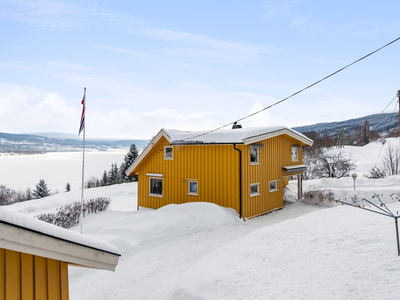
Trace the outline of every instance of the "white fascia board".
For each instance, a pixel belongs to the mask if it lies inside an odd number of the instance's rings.
[[[54,259],[78,266],[115,271],[115,269],[119,259],[119,255],[62,240],[25,229],[7,224],[1,223],[0,226],[0,248],[7,249],[23,253]]]
[[[157,135],[154,138],[146,147],[132,165],[129,167],[125,173],[128,177],[130,174],[136,167],[147,155],[159,140],[163,135],[167,140],[169,142],[170,142],[170,138],[168,134],[163,130],[165,129],[161,129]]]
[[[303,164],[298,165],[284,166],[281,168],[287,169],[285,170],[289,170],[298,169],[307,168],[307,165]]]
[[[250,137],[243,140],[244,144],[246,145],[261,141],[267,139],[281,135],[285,134],[290,136],[291,137],[300,141],[309,146],[313,146],[313,141],[302,134],[299,133],[295,131],[286,128],[263,134],[256,136]]]

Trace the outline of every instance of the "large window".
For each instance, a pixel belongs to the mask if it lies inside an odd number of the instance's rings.
[[[250,194],[251,198],[253,196],[260,195],[259,188],[260,183],[256,183],[254,184],[250,184]]]
[[[254,147],[250,147],[250,164],[258,164],[259,162],[259,148]]]
[[[198,195],[198,181],[192,180],[188,180],[188,194],[193,195]]]
[[[164,149],[164,159],[167,159],[172,160],[173,158],[173,147],[171,146],[165,146]]]
[[[150,195],[160,197],[162,197],[163,193],[163,178],[154,178],[150,177],[149,181],[150,185]]]
[[[299,148],[301,147],[297,146],[292,146],[292,161],[298,161],[299,159]]]

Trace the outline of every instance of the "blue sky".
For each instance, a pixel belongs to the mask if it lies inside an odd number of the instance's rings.
[[[273,103],[316,81],[400,36],[400,1],[223,1],[12,1],[0,0],[0,132],[18,133],[39,132],[59,132],[78,134],[83,88],[87,87],[87,137],[150,138],[163,127],[185,130],[207,130],[226,124]],[[283,103],[242,122],[243,126],[287,125],[291,127],[321,122],[338,121],[380,112],[392,99],[400,88],[400,41],[311,89]]]

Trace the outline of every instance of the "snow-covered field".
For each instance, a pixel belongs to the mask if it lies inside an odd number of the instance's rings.
[[[332,202],[290,202],[281,210],[246,221],[239,220],[235,211],[208,203],[189,203],[181,205],[170,205],[157,210],[144,209],[136,212],[137,183],[128,183],[114,186],[85,190],[85,198],[108,197],[112,200],[111,210],[95,215],[89,215],[84,219],[83,230],[85,234],[107,241],[118,247],[122,254],[115,272],[103,271],[70,267],[70,299],[77,299],[398,299],[398,288],[400,280],[400,258],[397,253],[394,219]],[[362,148],[348,147],[341,150],[345,153],[350,153],[357,164],[358,176],[354,192],[352,178],[311,180],[304,182],[304,189],[332,190],[337,198],[347,199],[355,195],[370,199],[376,191],[396,215],[400,209],[400,203],[389,195],[400,191],[400,175],[378,180],[369,180],[362,176],[376,161],[381,144],[372,143]],[[50,211],[68,202],[77,201],[80,195],[78,190],[14,205],[9,208],[31,216]],[[295,190],[291,185],[286,192],[286,197],[290,199]],[[70,230],[79,231],[78,227]]]

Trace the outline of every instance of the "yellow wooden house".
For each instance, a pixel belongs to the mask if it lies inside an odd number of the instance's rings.
[[[120,255],[119,250],[111,244],[58,227],[32,218],[0,206],[0,300],[65,300],[69,299],[68,270],[68,265],[108,270],[114,271]]]
[[[298,176],[299,199],[301,195],[301,175],[306,168],[302,161],[302,146],[312,146],[313,141],[297,131],[283,126],[267,127],[243,128],[235,123],[232,129],[210,132],[193,132],[165,129],[161,129],[126,172],[127,175],[138,175],[138,207],[144,207],[156,209],[171,203],[177,204],[200,201],[211,202],[226,207],[234,208],[242,218],[254,217],[274,210],[283,207],[283,188],[288,182],[289,176]]]

